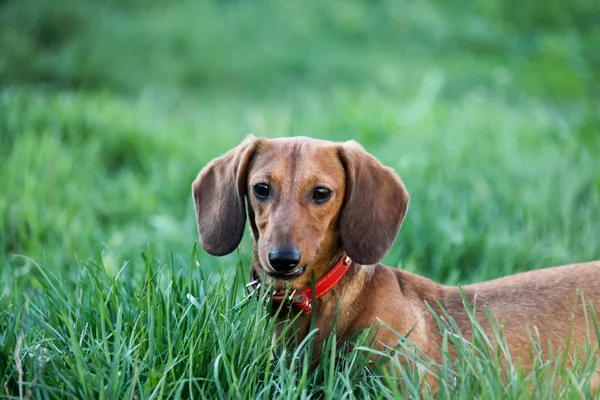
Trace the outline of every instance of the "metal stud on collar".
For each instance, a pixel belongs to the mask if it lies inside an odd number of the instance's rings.
[[[349,256],[346,256],[344,260],[344,264],[346,265],[350,265],[350,264],[352,261]]]

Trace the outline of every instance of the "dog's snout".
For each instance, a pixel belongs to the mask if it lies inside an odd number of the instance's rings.
[[[301,254],[299,250],[295,247],[283,247],[270,251],[268,255],[269,263],[274,270],[278,272],[287,272],[292,270],[297,267],[300,262],[301,258]]]

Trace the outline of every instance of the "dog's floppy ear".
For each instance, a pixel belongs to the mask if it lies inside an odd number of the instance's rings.
[[[259,140],[251,134],[239,145],[222,156],[213,160],[201,170],[192,185],[192,192],[195,205],[197,224],[201,244],[208,253],[217,256],[229,254],[239,245],[244,232],[246,218],[245,199],[247,171],[250,160],[257,146]]]
[[[341,238],[344,249],[350,258],[360,264],[366,265],[375,264],[382,259],[393,243],[399,231],[409,203],[409,196],[402,182],[393,170],[382,165],[376,158],[369,154],[357,143],[352,140],[341,145],[339,155],[346,172],[346,193],[340,219]]]

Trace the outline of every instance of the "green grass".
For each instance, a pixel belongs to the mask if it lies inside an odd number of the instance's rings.
[[[250,244],[247,234],[238,253],[219,259],[193,249],[196,236],[190,185],[201,166],[238,143],[249,132],[265,137],[304,135],[335,140],[355,139],[403,177],[412,199],[402,231],[384,261],[448,284],[464,284],[526,270],[600,258],[600,57],[600,9],[594,1],[531,2],[518,8],[501,1],[476,2],[312,1],[305,2],[237,1],[120,2],[4,0],[0,10],[0,396],[47,398],[213,398],[324,398],[406,397],[418,393],[420,375],[392,360],[396,368],[366,367],[370,339],[362,336],[353,352],[338,351],[331,340],[317,371],[309,371],[304,349],[271,357],[273,325],[258,302],[243,299]],[[560,353],[546,361],[537,356],[534,370],[526,375],[516,365],[505,370],[499,361],[505,349],[489,349],[476,324],[471,344],[450,326],[442,329],[445,340],[460,351],[455,365],[445,359],[440,371],[443,398],[548,398],[558,394],[579,400],[596,365],[598,355],[590,348],[571,371]],[[397,350],[417,358],[408,341]]]

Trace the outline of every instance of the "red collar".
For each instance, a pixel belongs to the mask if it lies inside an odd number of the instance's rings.
[[[312,311],[313,292],[311,286],[299,290],[295,290],[291,292],[283,290],[277,291],[272,294],[273,307],[273,311],[277,311],[282,303],[289,303],[282,306],[282,311],[287,311],[291,307],[295,312],[300,312],[304,315],[310,315]],[[351,266],[353,262],[344,252],[336,263],[315,285],[315,291],[314,298],[319,299],[327,293],[339,283]],[[251,270],[251,281],[247,286],[257,289],[260,282],[253,268]]]

